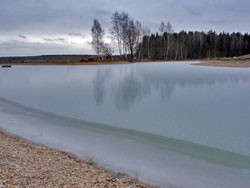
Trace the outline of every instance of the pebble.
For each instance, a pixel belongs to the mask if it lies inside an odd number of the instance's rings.
[[[28,142],[15,137],[10,136],[0,131],[0,188],[45,188],[90,188],[152,188],[152,186],[146,185],[141,183],[136,180],[127,178],[124,174],[115,174],[115,173],[100,167],[95,166],[94,164],[87,161],[83,161],[73,155],[43,146]]]

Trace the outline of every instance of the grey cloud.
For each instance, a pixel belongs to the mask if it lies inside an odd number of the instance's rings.
[[[70,36],[80,36],[84,38],[86,36],[80,33],[72,32],[71,32],[67,34]]]
[[[206,22],[217,25],[229,24],[233,22],[229,22],[224,20],[210,20]]]
[[[44,41],[51,42],[61,42],[66,43],[66,40],[63,38],[43,38]]]
[[[52,1],[46,0],[42,0],[38,1],[32,0],[10,0],[8,1],[0,1],[0,16],[1,30],[6,32],[11,31],[22,30],[28,33],[44,33],[49,34],[71,32],[72,30],[79,31],[88,31],[93,19],[97,14],[103,21],[103,22],[109,18],[112,12],[103,9],[97,8],[97,2],[92,3],[85,0],[71,0],[73,1],[59,0]]]
[[[28,38],[24,35],[18,35],[19,38],[25,39]]]
[[[55,40],[53,39],[48,38],[44,38],[42,39],[48,42],[53,42]]]
[[[80,48],[73,46],[72,45],[69,49],[69,45],[64,43],[60,44],[52,42],[48,43],[32,42],[13,40],[11,40],[7,42],[0,43],[0,56],[20,56],[33,55],[54,54],[82,54],[83,51],[89,54],[92,52],[90,48],[86,45],[84,47],[84,45]]]
[[[184,6],[184,9],[192,16],[202,16],[203,15],[201,11],[198,9],[194,7],[188,6]]]
[[[91,44],[92,46],[91,41],[86,41],[86,43],[90,46]]]
[[[60,41],[64,43],[67,41],[63,38],[58,38],[54,40],[59,41]]]
[[[85,35],[89,35],[92,22],[94,18],[98,18],[107,31],[110,24],[110,19],[111,15],[115,10],[126,11],[133,17],[142,21],[142,23],[146,24],[154,30],[157,29],[156,26],[161,20],[168,20],[174,23],[172,25],[177,25],[179,30],[189,28],[181,28],[181,24],[194,26],[200,30],[203,30],[206,26],[203,21],[208,19],[215,20],[221,17],[225,20],[231,20],[238,23],[241,19],[245,20],[246,26],[236,28],[243,31],[248,30],[250,24],[247,22],[250,18],[248,7],[250,7],[250,1],[246,0],[223,0],[219,1],[215,0],[208,1],[202,0],[174,0],[160,0],[156,1],[150,0],[122,0],[118,1],[114,0],[70,0],[52,0],[9,0],[7,1],[0,1],[0,21],[1,27],[0,32],[14,32],[17,30],[25,31],[27,33],[60,34],[65,33],[82,33]],[[224,29],[222,24],[220,31]]]
[[[127,0],[52,0],[0,0],[0,35],[12,35],[14,39],[18,36],[23,39],[25,38],[20,37],[20,33],[27,38],[34,35],[43,38],[48,35],[59,36],[56,38],[47,38],[43,39],[48,42],[68,42],[59,38],[66,33],[71,37],[77,36],[90,37],[90,29],[94,18],[99,19],[107,34],[110,26],[110,20],[111,14],[117,10],[128,12],[130,16],[137,20],[141,21],[143,25],[150,27],[152,32],[157,32],[160,20],[171,21],[175,31],[186,30],[206,30],[213,29],[217,31],[231,31],[250,32],[250,15],[249,10],[250,4],[249,0],[187,0]]]

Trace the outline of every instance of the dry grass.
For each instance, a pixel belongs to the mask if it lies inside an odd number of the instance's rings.
[[[244,55],[246,56],[242,56],[233,58],[218,58],[210,60],[207,60],[203,61],[199,64],[198,65],[208,66],[212,66],[227,67],[231,67],[246,68],[250,68],[250,55]]]

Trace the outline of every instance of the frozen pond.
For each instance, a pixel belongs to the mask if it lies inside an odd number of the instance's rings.
[[[250,187],[250,181],[250,69],[207,67],[195,66],[190,62],[178,63],[142,63],[122,65],[82,66],[15,66],[9,69],[0,69],[0,127],[9,132],[39,143],[74,153],[83,158],[91,158],[99,164],[117,171],[125,172],[146,182],[170,188],[225,188]]]

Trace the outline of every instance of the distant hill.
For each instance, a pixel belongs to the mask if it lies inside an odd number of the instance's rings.
[[[42,55],[38,56],[19,56],[13,57],[15,56],[11,57],[0,57],[0,61],[46,61],[50,60],[54,58],[59,58],[76,57],[89,57],[92,55]]]

